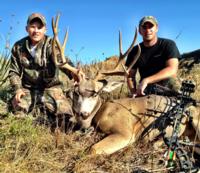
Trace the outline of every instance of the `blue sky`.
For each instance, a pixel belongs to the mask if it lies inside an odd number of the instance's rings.
[[[66,53],[75,63],[76,59],[84,63],[88,63],[95,61],[103,60],[107,57],[119,54],[118,43],[118,34],[119,28],[122,32],[123,48],[127,49],[133,38],[135,28],[142,17],[146,15],[152,15],[156,17],[159,23],[159,30],[158,34],[160,37],[164,37],[172,39],[176,42],[181,53],[199,49],[200,35],[200,0],[194,0],[186,1],[182,0],[169,0],[165,1],[159,0],[145,0],[141,1],[129,0],[59,0],[6,0],[1,2],[0,11],[0,48],[5,47],[6,40],[10,40],[10,47],[19,39],[27,35],[25,28],[28,15],[34,12],[40,12],[47,18],[48,35],[52,36],[51,23],[51,18],[59,12],[61,15],[59,24],[60,32],[59,34],[61,42],[66,29],[69,27],[69,37],[66,49]],[[138,42],[142,41],[140,35],[138,38]]]

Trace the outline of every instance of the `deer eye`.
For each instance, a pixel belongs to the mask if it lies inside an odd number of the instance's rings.
[[[86,93],[88,94],[85,94],[89,97],[96,97],[98,93],[96,91],[92,90],[90,90],[86,89]]]
[[[94,91],[92,97],[95,97],[99,94],[98,93]]]

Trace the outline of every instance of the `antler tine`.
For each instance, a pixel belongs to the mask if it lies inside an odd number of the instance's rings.
[[[64,52],[66,45],[66,43],[68,39],[68,33],[69,29],[67,29],[65,33],[65,35],[62,47],[63,51]]]
[[[60,16],[60,15],[59,13],[56,17],[56,21],[54,23],[54,18],[52,18],[52,27],[54,35],[52,43],[53,52],[54,56],[54,61],[56,65],[63,65],[61,64],[66,63],[65,54],[64,56],[64,51],[65,47],[64,46],[66,45],[66,41],[68,34],[67,32],[65,35],[65,37],[64,42],[62,47],[61,47],[58,37],[58,24]],[[61,62],[60,64],[56,58],[55,54],[56,50],[55,51],[56,44],[61,55]]]
[[[130,52],[133,48],[135,44],[137,39],[138,31],[137,27],[136,26],[135,32],[134,39],[131,45],[126,52],[127,53],[124,53],[123,57],[124,55],[124,59]]]
[[[65,62],[66,60],[64,55],[66,44],[68,37],[68,28],[66,31],[62,46],[61,48],[58,38],[58,23],[60,18],[60,14],[58,12],[58,15],[56,17],[56,23],[55,21],[56,25],[55,23],[56,27],[55,25],[56,29],[56,32],[57,30],[56,35],[56,41],[59,47],[59,50],[60,48],[62,52],[61,59],[62,57],[62,62],[66,63]]]
[[[52,17],[52,28],[54,37],[53,35],[52,46],[52,48],[53,60],[56,65],[58,65],[58,63],[55,52],[56,52],[55,47],[55,42],[56,44],[55,39],[57,38],[55,38],[57,34],[57,32],[54,21],[54,17]]]
[[[123,56],[122,49],[122,35],[120,29],[119,32],[119,59],[115,67],[116,68],[120,65],[118,64],[122,64],[121,63],[125,57]]]
[[[137,39],[137,37],[138,31],[136,26],[134,38],[132,43],[125,53],[123,55],[122,50],[122,40],[121,31],[119,31],[119,59],[115,67],[117,70],[117,68],[120,64],[123,65],[122,61],[123,61],[133,48]]]
[[[133,59],[133,60],[129,66],[128,69],[123,65],[125,64],[122,64],[122,66],[126,74],[128,75],[130,71],[134,65],[137,61],[140,56],[141,52],[141,48],[139,44],[136,46],[138,46],[138,50],[137,53]]]
[[[127,72],[128,74],[132,68],[137,61],[141,53],[141,48],[139,44],[138,45],[138,49],[137,53],[133,59],[133,60],[130,66],[128,67]]]
[[[123,57],[122,54],[123,56],[122,51],[122,35],[120,29],[119,32],[119,48],[120,54],[119,59],[120,59]]]
[[[133,59],[133,60],[129,66],[127,70],[126,69],[126,68],[123,63],[122,66],[126,74],[129,74],[130,71],[134,65],[137,61],[141,53],[141,48],[139,44],[136,46],[138,46],[138,50],[137,53]],[[133,48],[137,39],[138,31],[137,27],[136,26],[135,33],[133,41],[131,45],[124,55],[125,58],[130,52]]]
[[[58,24],[60,16],[60,13],[58,13],[56,17],[55,27],[58,29]],[[57,33],[58,33],[58,32],[57,31]]]

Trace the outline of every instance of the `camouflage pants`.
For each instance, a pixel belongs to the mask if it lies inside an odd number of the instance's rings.
[[[43,91],[35,90],[22,89],[24,90],[25,94],[26,95],[21,98],[21,102],[14,108],[14,111],[22,111],[26,113],[28,113],[32,111],[37,107],[35,106],[42,106],[43,108],[51,113],[56,114],[66,114],[73,115],[73,114],[70,101],[64,94],[61,88],[57,87],[51,87],[53,88],[48,88]]]

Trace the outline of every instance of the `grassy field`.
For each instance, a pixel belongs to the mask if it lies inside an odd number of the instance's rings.
[[[9,102],[11,95],[11,91],[7,83],[0,87],[0,172],[9,173],[87,173],[125,173],[142,172],[141,169],[161,173],[167,172],[165,167],[164,156],[166,149],[165,145],[158,150],[152,150],[152,144],[145,145],[141,144],[137,144],[131,145],[111,155],[107,156],[104,155],[94,156],[88,154],[89,147],[105,136],[101,132],[97,131],[90,133],[69,130],[65,133],[57,134],[52,131],[50,126],[43,123],[38,123],[38,121],[30,116],[24,119],[18,119],[8,110]],[[199,76],[200,78],[200,64],[194,64],[190,69],[187,64],[191,64],[191,60],[182,63],[182,67],[179,71],[179,79],[192,79],[197,84],[196,91],[193,95],[194,99],[199,99],[200,95]],[[103,96],[107,99],[119,98],[127,96],[127,88],[125,84],[119,91]],[[105,64],[97,65],[93,64],[93,70],[95,71],[101,68],[111,68],[113,65],[113,61],[106,61],[107,65]],[[66,89],[71,83],[63,76],[61,76],[65,82]],[[86,66],[84,70],[89,72]]]

